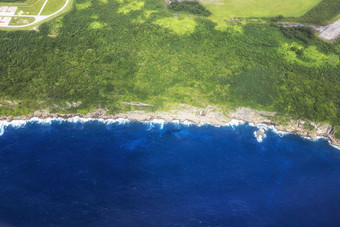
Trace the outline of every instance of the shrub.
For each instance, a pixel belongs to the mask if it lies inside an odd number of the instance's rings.
[[[185,1],[179,2],[175,1],[177,2],[173,2],[168,5],[168,8],[174,11],[187,11],[193,14],[205,16],[210,16],[211,14],[205,7],[198,2],[194,1]]]

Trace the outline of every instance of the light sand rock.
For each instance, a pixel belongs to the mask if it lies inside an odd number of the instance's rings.
[[[275,116],[276,113],[272,112],[259,111],[243,107],[224,113],[223,110],[215,106],[209,106],[205,108],[200,108],[182,104],[169,111],[145,112],[147,111],[133,111],[121,113],[114,115],[108,115],[106,109],[98,109],[95,111],[85,115],[79,114],[67,114],[49,113],[48,110],[37,111],[32,114],[33,115],[16,117],[8,116],[0,116],[0,120],[8,121],[9,122],[15,120],[27,120],[34,117],[45,119],[48,118],[61,118],[66,119],[76,117],[102,119],[117,119],[121,118],[136,121],[142,121],[163,120],[168,122],[175,121],[191,123],[198,125],[206,124],[206,123],[218,126],[224,126],[233,120],[239,120],[248,122],[257,125],[262,124],[270,126],[275,126],[275,130],[297,134],[314,139],[318,137],[327,137],[333,145],[340,147],[340,140],[336,140],[334,137],[334,130],[332,126],[328,124],[317,124],[313,122],[306,122],[299,120],[290,120],[288,125],[279,125],[274,121],[273,121],[268,118]],[[307,123],[312,125],[316,128],[312,131],[306,130],[303,125]],[[257,131],[256,136],[263,136],[263,131]]]

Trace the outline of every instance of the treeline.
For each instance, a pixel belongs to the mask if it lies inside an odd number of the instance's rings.
[[[270,23],[230,23],[224,32],[216,30],[216,24],[204,17],[194,17],[195,28],[193,32],[179,35],[168,25],[179,21],[173,19],[173,12],[169,12],[158,0],[146,0],[142,9],[131,11],[126,14],[116,12],[124,4],[112,1],[104,5],[99,1],[91,1],[92,6],[81,10],[74,9],[62,17],[51,21],[40,27],[40,32],[32,31],[0,32],[1,49],[0,54],[0,100],[15,100],[21,103],[17,105],[0,105],[0,115],[20,115],[46,108],[56,112],[76,112],[83,113],[102,107],[114,113],[134,108],[120,104],[124,102],[140,102],[152,104],[155,109],[166,109],[168,105],[183,103],[196,106],[217,105],[223,108],[229,108],[243,106],[277,112],[296,118],[303,118],[315,121],[324,121],[340,126],[340,66],[338,62],[340,53],[340,42],[328,43],[320,40],[307,30],[283,29]],[[279,51],[283,45],[297,43],[286,50],[291,58],[300,53],[298,60],[306,64],[289,60],[285,54]],[[66,102],[71,103],[81,101],[82,105],[67,109],[63,108]],[[156,23],[160,19],[170,21],[163,27]],[[93,23],[100,24],[102,28],[94,29]],[[327,62],[328,56],[332,56],[333,65]],[[147,19],[146,12],[153,12]],[[322,62],[316,65],[317,60]]]
[[[297,19],[300,22],[314,24],[323,24],[327,23],[338,15],[340,14],[340,0],[324,0],[320,2],[320,3],[305,14]]]
[[[314,31],[310,28],[301,26],[293,27],[285,27],[281,26],[280,28],[284,35],[286,37],[289,39],[297,39],[305,43],[305,44],[309,44],[314,38]]]
[[[174,1],[167,5],[170,10],[177,11],[185,11],[189,12],[193,14],[204,16],[210,16],[211,14],[211,12],[198,2],[196,1]]]

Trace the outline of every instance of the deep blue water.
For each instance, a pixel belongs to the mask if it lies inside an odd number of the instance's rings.
[[[235,127],[191,126],[169,123],[164,125],[140,123],[135,122],[123,124],[116,123],[106,124],[96,121],[84,123],[58,122],[54,121],[50,124],[40,124],[32,121],[19,128],[7,127],[4,134],[0,137],[0,225],[21,226],[340,226],[340,151],[332,147],[324,140],[310,141],[294,135],[280,136],[270,131],[262,143],[258,143],[252,132],[257,129],[246,124]]]

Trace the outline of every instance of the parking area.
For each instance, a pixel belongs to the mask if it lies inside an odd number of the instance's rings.
[[[8,17],[0,16],[0,27],[4,27],[8,26],[12,18],[13,17]]]
[[[11,7],[7,6],[4,6],[0,7],[0,16],[13,16],[15,13],[18,7]]]

